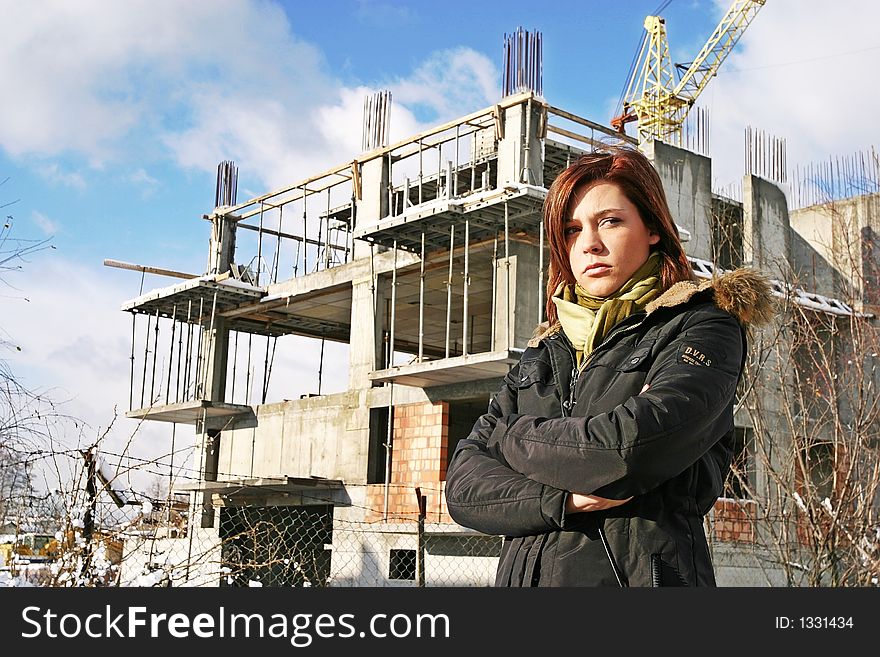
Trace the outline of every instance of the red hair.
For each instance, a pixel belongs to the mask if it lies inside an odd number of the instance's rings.
[[[680,241],[678,231],[670,212],[660,177],[648,159],[640,152],[632,148],[610,147],[580,157],[556,177],[549,190],[544,205],[544,226],[550,250],[550,262],[548,271],[546,312],[549,322],[554,323],[558,318],[552,296],[561,283],[572,284],[576,282],[571,270],[567,243],[564,230],[573,210],[570,206],[578,190],[584,186],[601,182],[615,184],[635,207],[649,231],[660,236],[660,241],[650,249],[661,253],[661,286],[664,291],[680,280],[694,280],[693,271]]]

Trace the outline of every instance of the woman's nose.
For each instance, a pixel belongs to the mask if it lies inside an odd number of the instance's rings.
[[[598,231],[585,228],[580,233],[581,248],[584,253],[596,253],[602,251],[603,245],[599,237]]]

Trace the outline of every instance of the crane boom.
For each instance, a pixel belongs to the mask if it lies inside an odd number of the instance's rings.
[[[626,122],[638,121],[639,142],[653,138],[680,141],[681,129],[688,112],[766,0],[735,0],[731,5],[693,62],[685,65],[677,65],[678,70],[685,70],[679,80],[675,82],[668,54],[668,44],[664,20],[656,16],[648,16],[644,23],[647,34],[639,56],[640,65],[636,66],[628,85],[622,114],[612,120],[612,126],[623,133]]]

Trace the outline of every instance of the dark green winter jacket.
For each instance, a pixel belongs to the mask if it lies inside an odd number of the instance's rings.
[[[486,414],[477,421],[469,437],[460,441],[447,470],[446,497],[450,515],[460,524],[485,533],[505,536],[496,579],[498,586],[591,586],[714,585],[715,580],[702,520],[721,493],[732,457],[734,398],[745,360],[747,323],[766,320],[772,309],[768,280],[751,270],[741,269],[699,284],[678,282],[645,309],[619,322],[591,354],[585,367],[575,371],[575,353],[559,325],[543,326],[503,381]],[[609,510],[569,514],[563,512],[569,491],[631,501]]]

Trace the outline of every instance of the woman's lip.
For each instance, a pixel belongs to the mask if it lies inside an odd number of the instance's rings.
[[[608,265],[595,265],[597,266],[592,266],[584,271],[584,275],[590,276],[605,273],[612,268]]]

